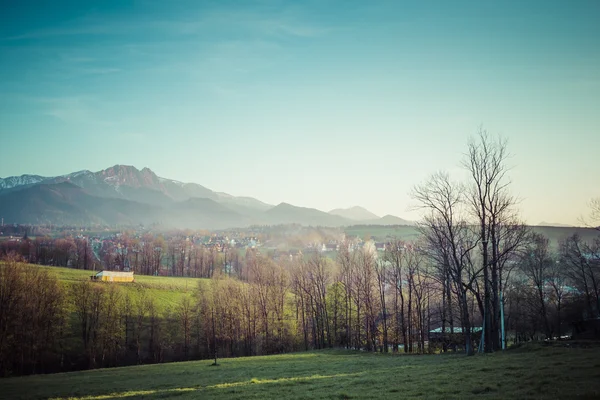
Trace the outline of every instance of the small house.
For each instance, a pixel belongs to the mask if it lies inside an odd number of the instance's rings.
[[[94,280],[114,282],[134,282],[134,272],[106,271],[101,271],[91,277]]]

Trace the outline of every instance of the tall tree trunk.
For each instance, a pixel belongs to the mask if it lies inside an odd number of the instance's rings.
[[[468,357],[474,354],[473,345],[472,346],[471,328],[467,298],[467,292],[464,288],[461,292],[461,301],[462,305],[461,309],[462,313],[462,328],[465,340],[465,352]]]
[[[545,302],[544,298],[543,287],[539,286],[538,287],[538,294],[540,302],[541,309],[541,313],[543,318],[544,323],[545,335],[547,339],[551,339],[552,335],[551,336],[551,331],[548,319],[547,311]]]
[[[401,303],[400,308],[400,313],[401,321],[402,333],[404,352],[407,353],[408,351],[408,346],[407,327],[405,313],[405,304],[404,295],[402,291],[402,287],[400,287],[400,299]]]

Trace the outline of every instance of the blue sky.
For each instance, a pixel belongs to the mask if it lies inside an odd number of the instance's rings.
[[[410,188],[437,170],[448,170],[460,179],[460,161],[469,136],[482,124],[489,131],[509,138],[512,190],[521,200],[520,209],[527,222],[576,223],[591,197],[600,195],[600,2],[594,1],[247,1],[26,1],[0,3],[0,177],[24,174],[58,175],[82,169],[99,170],[118,163],[152,168],[159,176],[200,183],[214,190],[250,196],[275,204],[283,201],[324,210],[361,205],[380,215],[390,213],[411,219],[409,194]]]

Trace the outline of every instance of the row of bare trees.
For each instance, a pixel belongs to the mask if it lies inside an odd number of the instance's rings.
[[[507,175],[509,154],[506,140],[490,135],[481,129],[477,136],[471,139],[462,165],[468,176],[467,181],[453,181],[446,172],[435,173],[426,181],[413,189],[412,196],[423,213],[419,229],[424,239],[424,251],[436,271],[436,278],[442,285],[442,324],[449,323],[453,332],[452,297],[459,310],[467,355],[474,353],[470,333],[474,316],[469,312],[469,298],[475,299],[481,319],[482,337],[480,351],[490,352],[506,348],[506,324],[505,310],[507,291],[520,285],[520,289],[511,294],[511,299],[524,306],[512,310],[512,316],[525,310],[522,295],[526,295],[532,318],[527,326],[537,333],[539,324],[546,339],[558,332],[560,337],[561,314],[565,297],[584,297],[586,304],[584,316],[597,316],[600,306],[597,302],[597,281],[600,259],[597,249],[597,239],[593,244],[583,243],[579,236],[573,235],[560,244],[560,255],[552,251],[549,240],[542,235],[531,231],[519,218],[516,208],[518,201],[509,191],[510,180]],[[558,317],[557,328],[553,329],[548,315],[549,299],[553,299]]]
[[[103,261],[103,265],[110,269],[125,267],[137,273],[149,275],[161,275],[211,278],[215,272],[226,269],[231,273],[241,274],[242,268],[239,251],[233,248],[228,248],[223,251],[219,251],[215,248],[202,245],[196,245],[181,239],[173,239],[166,241],[161,236],[155,237],[148,235],[142,240],[115,242],[105,242],[105,246],[100,251]]]
[[[40,236],[33,239],[25,237],[21,240],[9,240],[0,242],[0,257],[6,257],[10,254],[17,254],[25,261],[29,263],[55,266],[72,267],[80,269],[93,269],[98,262],[95,258],[91,245],[87,238],[74,238],[70,236],[58,238],[53,238],[49,236]]]
[[[175,304],[160,302],[142,285],[127,286],[108,283],[84,281],[74,283],[60,282],[50,271],[12,259],[0,263],[0,375],[21,374],[204,358],[238,356],[278,353],[304,349],[339,347],[369,351],[426,353],[434,351],[463,350],[468,354],[484,347],[485,296],[477,230],[453,213],[431,214],[421,228],[424,237],[415,242],[392,241],[382,253],[370,247],[352,251],[348,243],[343,244],[335,261],[318,254],[279,264],[255,252],[248,252],[246,259],[248,273],[245,281],[221,273],[201,282],[198,287]],[[563,240],[557,248],[540,233],[526,232],[516,252],[502,264],[499,273],[500,329],[505,342],[553,338],[571,334],[571,322],[600,316],[600,237],[587,242],[575,234]],[[522,234],[523,226],[515,225],[503,235],[502,245]]]
[[[5,257],[9,254],[18,254],[24,261],[34,264],[68,267],[90,270],[99,270],[105,268],[111,270],[120,270],[127,269],[140,274],[197,277],[210,278],[217,272],[225,270],[229,274],[241,277],[247,276],[245,260],[241,259],[239,249],[227,248],[222,251],[202,245],[194,245],[184,239],[178,238],[166,241],[162,236],[145,235],[142,240],[132,239],[125,235],[118,239],[104,241],[95,253],[89,238],[68,236],[56,238],[47,236],[0,242],[0,257]]]
[[[33,267],[26,267],[12,259],[0,264],[0,376],[12,373],[19,374],[45,372],[47,366],[54,363],[59,364],[63,362],[61,355],[63,347],[62,337],[66,328],[66,294],[57,280],[46,271]]]

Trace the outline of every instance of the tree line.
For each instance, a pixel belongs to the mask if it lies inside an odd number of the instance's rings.
[[[188,277],[209,278],[218,270],[227,268],[231,274],[243,275],[243,265],[240,258],[241,250],[226,245],[221,249],[203,244],[193,244],[181,237],[176,236],[167,240],[161,235],[146,234],[139,239],[126,234],[113,240],[103,240],[95,250],[91,240],[86,237],[65,236],[61,237],[41,236],[30,239],[25,232],[24,238],[17,240],[0,242],[0,257],[6,257],[10,254],[17,254],[28,263],[53,266],[69,267],[88,270],[100,270],[104,268],[111,270],[129,270],[139,274],[152,275],[184,276]]]
[[[346,243],[335,262],[318,254],[302,259],[277,263],[255,252],[248,253],[246,280],[218,272],[209,280],[204,280],[176,304],[168,305],[158,302],[141,285],[134,292],[123,290],[125,284],[87,281],[62,282],[49,270],[12,259],[0,263],[0,371],[2,375],[37,373],[208,358],[258,355],[337,347],[385,352],[426,353],[437,351],[470,351],[477,347],[485,351],[485,332],[478,329],[484,326],[485,311],[482,275],[471,275],[479,269],[475,256],[461,266],[464,279],[459,278],[453,261],[438,264],[427,239],[411,243],[399,241],[388,244],[383,254],[370,247],[353,251]],[[596,317],[600,308],[599,267],[592,255],[600,256],[600,238],[589,244],[576,235],[568,237],[555,252],[546,237],[530,232],[518,261],[504,265],[500,298],[507,342],[516,343],[529,340],[551,338],[570,333],[571,323],[586,317]]]

